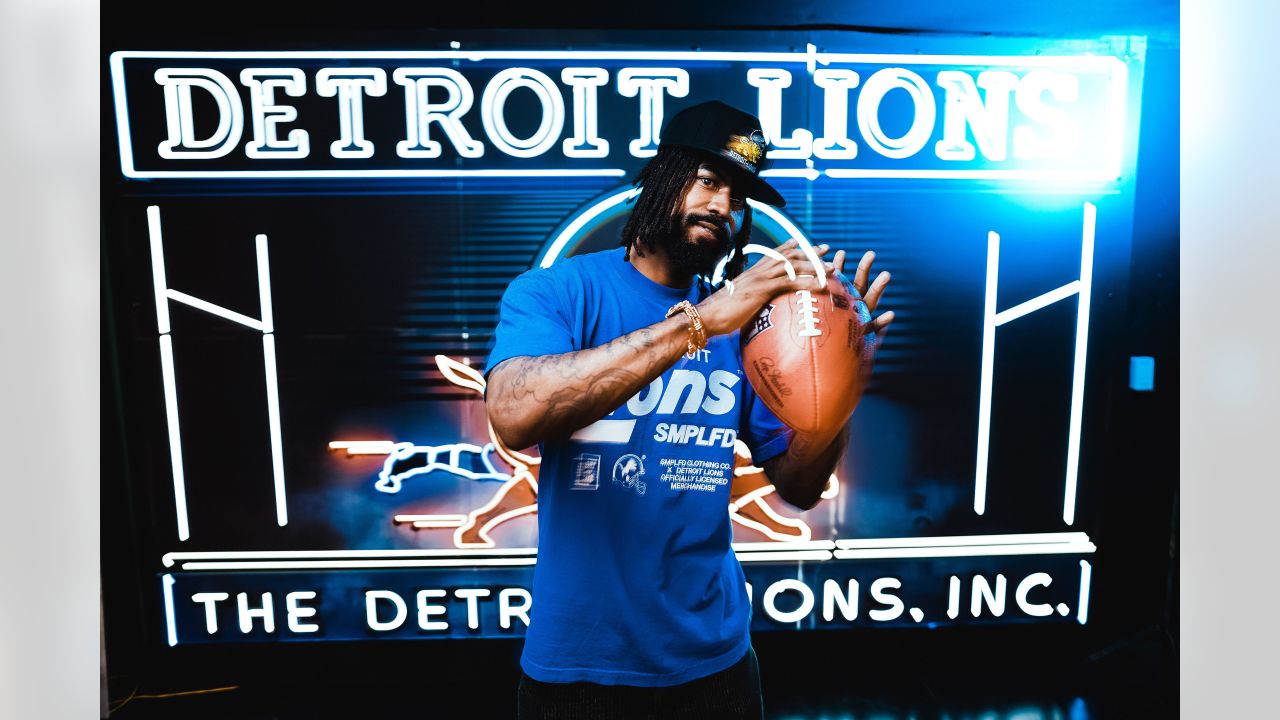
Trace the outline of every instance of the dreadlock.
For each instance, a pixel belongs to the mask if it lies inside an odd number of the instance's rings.
[[[706,159],[701,155],[677,146],[660,146],[658,152],[637,174],[633,180],[633,185],[641,188],[641,193],[635,201],[635,206],[621,233],[620,245],[627,248],[626,259],[633,251],[642,256],[646,250],[652,250],[654,238],[670,231],[673,216],[681,206],[684,198],[695,179],[699,167]],[[749,242],[752,215],[750,205],[745,205],[741,227],[725,269],[725,277],[734,278],[745,269],[745,259],[742,250]]]

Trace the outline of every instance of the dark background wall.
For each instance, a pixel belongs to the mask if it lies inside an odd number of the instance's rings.
[[[1081,696],[1093,710],[1152,716],[1176,710],[1177,594],[1177,519],[1178,237],[1179,33],[1177,4],[1165,2],[948,4],[917,1],[892,3],[837,2],[739,3],[655,2],[618,8],[594,3],[457,4],[446,9],[431,3],[351,6],[323,13],[313,6],[222,3],[197,10],[159,3],[138,3],[104,12],[102,58],[117,49],[410,49],[426,29],[846,29],[881,33],[1088,38],[1116,33],[1148,36],[1135,206],[1129,316],[1131,354],[1158,358],[1157,393],[1127,395],[1117,401],[1108,427],[1124,435],[1126,447],[1115,449],[1100,504],[1115,536],[1108,538],[1106,570],[1095,581],[1114,588],[1087,628],[1040,627],[777,634],[757,637],[770,705],[802,711],[853,706],[869,709],[978,709],[990,699],[1010,705],[1026,700],[1067,706]],[[102,561],[108,664],[114,699],[139,686],[163,689],[241,685],[239,715],[251,708],[265,716],[295,708],[357,712],[373,717],[418,707],[427,717],[474,709],[510,714],[519,642],[490,641],[250,648],[182,648],[161,652],[137,549],[137,529],[153,520],[135,515],[120,419],[123,407],[112,335],[112,238],[104,237]],[[113,143],[103,142],[103,215],[121,186]],[[114,136],[109,99],[103,107],[103,138]]]

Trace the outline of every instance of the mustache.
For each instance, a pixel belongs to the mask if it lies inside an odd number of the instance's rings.
[[[726,220],[718,216],[700,213],[691,213],[685,216],[685,225],[693,225],[700,222],[705,222],[714,226],[715,232],[720,239],[724,240],[728,238],[728,232]]]

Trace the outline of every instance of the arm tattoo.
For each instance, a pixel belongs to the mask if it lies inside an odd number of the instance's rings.
[[[524,439],[531,436],[536,440],[563,438],[607,415],[671,366],[683,353],[687,334],[680,320],[665,320],[658,324],[632,332],[595,348],[544,356],[510,358],[490,374],[491,383],[486,399],[491,420],[516,431],[515,436]]]

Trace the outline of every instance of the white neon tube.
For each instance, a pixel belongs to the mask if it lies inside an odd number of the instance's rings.
[[[360,455],[386,455],[394,452],[396,443],[392,441],[331,441],[328,446],[332,450],[345,450],[349,456]]]
[[[233,311],[173,289],[166,289],[165,294],[168,298],[222,318],[250,328],[262,332],[263,326],[261,321]]]
[[[753,243],[743,247],[742,252],[744,255],[751,254],[759,254],[764,255],[772,259],[783,263],[789,279],[793,281],[798,277],[793,266],[782,253],[772,248]]]
[[[164,334],[159,337],[162,375],[166,407],[166,417],[174,488],[178,538],[182,541],[188,540],[190,535],[188,523],[184,471],[176,391],[176,382],[171,334]]]
[[[748,199],[753,211],[762,213],[780,225],[788,238],[795,238],[813,267],[822,285],[826,285],[826,274],[823,265],[805,234],[781,212],[771,206]]]
[[[837,544],[831,540],[805,541],[789,540],[787,541],[763,542],[744,542],[732,543],[732,549],[738,553],[748,553],[764,551],[793,550],[834,550]]]
[[[282,442],[274,334],[264,333],[263,338],[264,363],[270,440],[272,453],[273,482],[274,486],[277,522],[282,528],[288,522]]]
[[[1079,594],[1077,620],[1082,625],[1087,623],[1088,617],[1088,608],[1091,580],[1091,566],[1089,562],[1085,560],[1080,560],[1081,571],[1080,590]]]
[[[626,177],[623,169],[468,169],[443,170],[421,169],[312,170],[141,171],[129,169],[123,175],[136,179],[163,179],[180,178],[203,179],[222,178],[235,179],[276,178],[316,179],[429,178],[610,177]],[[1116,180],[1111,171],[1047,170],[958,170],[829,168],[824,170],[779,168],[762,172],[761,177],[799,177],[813,180],[822,175],[839,179],[924,179],[947,180],[995,180],[1049,182],[1107,183]]]
[[[183,564],[182,569],[190,571],[257,570],[334,569],[368,568],[445,567],[498,566],[526,566],[536,564],[536,558],[475,558],[474,559],[348,560],[308,561],[304,560],[288,561],[241,562],[231,561],[188,562]]]
[[[821,550],[798,550],[796,551],[759,552],[746,553],[737,555],[738,561],[743,562],[799,561],[809,560],[814,561],[823,561],[832,559],[832,552]]]
[[[155,297],[161,361],[162,378],[166,409],[166,417],[175,499],[175,511],[178,537],[180,541],[186,541],[190,536],[188,523],[178,409],[176,391],[176,378],[172,346],[171,327],[166,290],[166,279],[163,240],[159,207],[153,205],[146,208],[152,265],[153,287]]]
[[[1020,555],[1039,555],[1089,553],[1096,552],[1096,545],[1090,543],[1076,543],[982,545],[950,547],[932,547],[834,550],[835,559],[882,559],[1001,556]]]
[[[995,321],[998,279],[999,251],[999,235],[991,230],[988,235],[987,266],[983,326],[983,348],[982,352],[976,464],[974,511],[981,516],[985,511],[988,467],[995,341]]]
[[[1097,552],[1094,543],[1061,543],[1053,544],[972,546],[837,550],[833,551],[811,550],[742,553],[737,555],[740,562],[799,561],[825,561],[833,558],[843,560],[931,558],[952,557],[980,557],[1090,553]],[[390,558],[337,560],[192,561],[182,563],[182,569],[188,571],[332,569],[418,567],[526,566],[536,564],[536,557],[476,558],[454,558],[432,559],[394,559]]]
[[[1080,288],[1077,323],[1074,372],[1072,388],[1068,450],[1064,495],[1063,520],[1068,525],[1074,524],[1078,476],[1083,402],[1090,306],[1091,302],[1093,262],[1096,216],[1096,206],[1086,201],[1084,205],[1084,217],[1082,239]]]
[[[175,647],[178,643],[174,609],[173,588],[175,581],[171,574],[166,573],[162,578],[162,582],[164,597],[166,625],[168,647]]]
[[[274,325],[270,278],[270,268],[267,235],[259,234],[254,237],[260,300],[261,328],[263,334],[264,368],[271,449],[277,523],[282,527],[288,524],[287,501],[283,456],[276,350],[274,338]]]
[[[1110,170],[1099,171],[1061,170],[981,170],[875,169],[829,168],[822,172],[827,176],[833,178],[853,179],[858,178],[879,178],[957,180],[1001,180],[1103,183],[1115,180]]]
[[[1068,283],[1060,287],[1000,312],[995,315],[993,319],[994,325],[999,326],[1041,309],[1070,296],[1078,292],[1081,283],[1077,280]]]
[[[165,290],[167,286],[159,206],[149,206],[145,209],[147,214],[151,257],[154,295],[156,304],[158,334],[164,335],[171,331],[171,326]]]
[[[412,521],[411,523],[413,527],[426,529],[433,528],[457,528],[465,524],[465,518],[461,520],[456,520],[449,518],[443,519],[428,519]]]
[[[439,522],[445,522],[456,523],[452,526],[459,526],[467,520],[467,515],[457,514],[425,515],[409,514],[399,514],[393,516],[393,522],[398,523]]]
[[[741,562],[803,560],[910,558],[1092,553],[1097,549],[1084,532],[951,536],[924,538],[891,538],[761,543],[736,543],[732,546]],[[227,551],[223,552],[170,552],[161,557],[165,568],[181,562],[184,570],[271,569],[386,567],[497,565],[528,565],[534,563],[538,549],[531,547],[504,549],[490,548],[404,550]],[[406,520],[423,516],[403,515],[396,518]]]
[[[423,558],[446,557],[511,556],[536,556],[536,548],[519,548],[491,549],[441,549],[419,550],[322,550],[300,551],[236,551],[214,552],[168,552],[161,558],[165,567],[172,567],[176,562],[191,560],[265,560],[288,559],[352,559],[375,558]]]
[[[459,49],[444,51],[353,51],[347,50],[311,51],[116,51],[110,59],[276,59],[347,59],[464,60],[468,61],[534,59],[740,62],[818,64],[847,63],[851,64],[962,65],[982,65],[1028,67],[1056,67],[1089,70],[1114,70],[1115,57],[1088,55],[942,55],[842,53],[725,51],[712,52],[659,50],[655,51],[620,50],[616,51],[516,50],[476,51]]]
[[[112,90],[115,102],[115,109],[117,128],[117,135],[122,174],[127,177],[134,172],[134,162],[132,150],[132,141],[129,131],[130,126],[124,75],[123,68],[123,61],[128,55],[124,53],[116,52],[110,56],[109,61],[112,77]],[[149,206],[148,216],[152,210]]]
[[[601,201],[574,219],[556,238],[551,244],[543,258],[539,261],[538,266],[544,268],[550,267],[559,257],[565,246],[579,231],[596,217],[619,204],[638,196],[640,192],[640,188],[632,188],[618,193]]]
[[[1089,543],[1088,535],[1082,532],[1065,532],[1061,533],[1042,533],[921,537],[860,539],[842,539],[834,542],[837,549],[877,548],[938,547],[1051,544],[1074,543]]]
[[[267,236],[259,233],[255,238],[255,247],[257,266],[261,317],[260,328],[263,333],[274,333],[273,308],[271,298],[270,273],[267,240]]]

